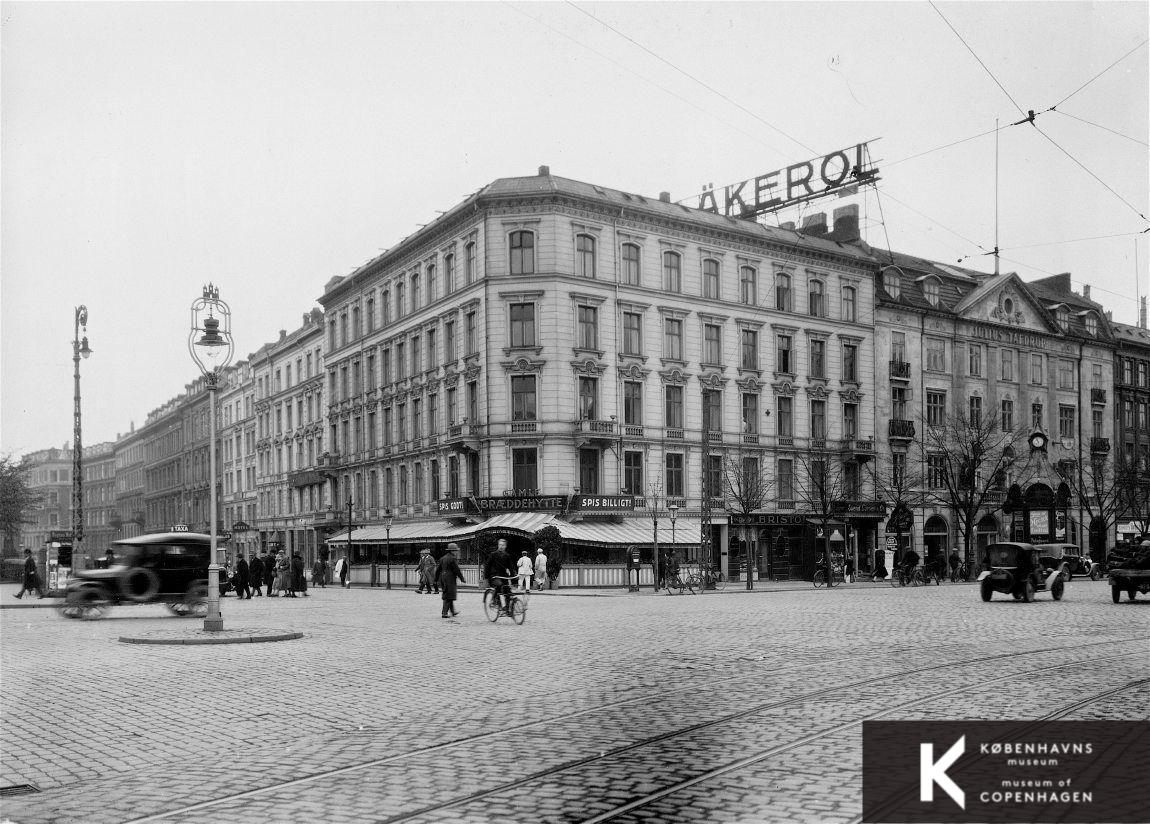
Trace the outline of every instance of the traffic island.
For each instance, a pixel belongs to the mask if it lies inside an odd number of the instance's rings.
[[[157,630],[132,636],[122,636],[118,638],[119,642],[130,644],[151,645],[194,645],[264,643],[295,640],[303,637],[304,633],[262,628],[248,628],[232,630],[208,631],[201,629]]]

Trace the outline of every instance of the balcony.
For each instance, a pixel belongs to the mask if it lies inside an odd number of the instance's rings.
[[[912,440],[915,436],[915,425],[913,421],[901,419],[890,419],[888,422],[888,437],[892,439],[897,439]]]
[[[665,437],[668,439],[683,440],[684,438],[684,431],[680,428],[667,428]]]
[[[840,443],[840,450],[843,454],[845,461],[856,461],[860,463],[866,463],[874,457],[874,440],[871,438],[849,438],[843,439]]]
[[[1090,388],[1091,403],[1093,404],[1106,405],[1106,389],[1102,388]]]
[[[537,434],[538,430],[538,421],[532,420],[525,420],[523,421],[513,421],[510,425],[510,433],[514,435]]]
[[[624,433],[627,437],[638,438],[645,437],[644,430],[644,426],[640,424],[624,424]]]
[[[321,484],[325,481],[325,477],[320,471],[307,469],[309,470],[301,470],[288,473],[287,478],[288,485],[292,487],[302,487],[317,484]]]
[[[911,375],[911,363],[898,360],[891,360],[889,363],[889,376],[891,379],[904,380],[909,380]]]
[[[604,436],[613,437],[615,432],[616,421],[608,420],[583,419],[577,420],[572,423],[574,433],[596,436]]]
[[[340,462],[340,454],[337,452],[325,452],[317,458],[316,465],[319,470],[328,469],[333,469],[338,467]]]
[[[1092,454],[1107,454],[1110,450],[1110,443],[1109,438],[1103,437],[1092,437],[1090,443],[1090,449]]]

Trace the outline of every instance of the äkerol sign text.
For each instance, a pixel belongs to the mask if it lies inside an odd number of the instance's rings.
[[[867,143],[863,142],[849,148],[843,149],[724,187],[719,194],[713,189],[706,190],[699,197],[698,209],[732,217],[749,217],[773,211],[820,197],[852,184],[872,183],[878,180],[878,168],[870,165]]]
[[[635,498],[631,496],[603,496],[581,495],[576,497],[576,508],[583,510],[610,510],[614,511],[635,510]]]

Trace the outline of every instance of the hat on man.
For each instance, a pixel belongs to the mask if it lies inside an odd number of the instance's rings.
[[[523,550],[521,554],[523,555],[527,555],[529,554],[527,550]]]

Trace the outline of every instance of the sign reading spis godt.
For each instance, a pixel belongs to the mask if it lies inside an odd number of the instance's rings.
[[[698,209],[731,217],[749,217],[773,211],[820,197],[852,184],[872,183],[878,180],[878,168],[871,165],[866,141],[852,147],[840,150],[724,187],[720,197],[714,189],[708,189],[699,196]]]

